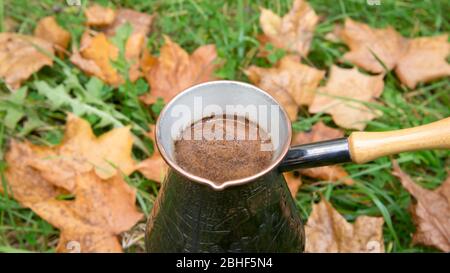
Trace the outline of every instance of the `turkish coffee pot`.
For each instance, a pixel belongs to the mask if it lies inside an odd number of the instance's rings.
[[[170,167],[162,185],[147,224],[145,241],[147,252],[303,252],[305,243],[304,228],[295,204],[282,173],[302,168],[316,167],[348,162],[364,163],[383,156],[395,154],[402,152],[429,149],[450,149],[450,118],[414,128],[383,132],[352,132],[348,138],[342,138],[290,147],[292,134],[290,120],[280,104],[266,92],[250,84],[233,81],[213,81],[193,86],[182,92],[170,101],[161,112],[156,125],[156,144],[162,156]],[[270,165],[249,177],[218,183],[190,173],[179,166],[174,158],[174,143],[178,133],[195,122],[221,109],[225,112],[228,108],[233,109],[235,115],[244,116],[256,123],[269,134],[273,143],[273,155]]]

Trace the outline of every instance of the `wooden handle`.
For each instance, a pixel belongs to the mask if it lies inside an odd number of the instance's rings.
[[[349,148],[352,161],[358,163],[364,163],[383,156],[395,154],[402,152],[429,149],[450,149],[450,117],[445,119],[425,125],[406,129],[384,132],[353,132],[349,138]]]

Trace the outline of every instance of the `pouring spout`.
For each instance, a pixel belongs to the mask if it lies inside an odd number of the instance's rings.
[[[307,144],[299,145],[291,147],[277,169],[282,172],[291,171],[302,168],[317,167],[341,163],[352,162],[349,147],[348,138],[340,138],[331,140]]]

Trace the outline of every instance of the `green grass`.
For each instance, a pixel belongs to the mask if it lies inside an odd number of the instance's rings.
[[[138,103],[137,96],[149,88],[143,80],[135,84],[128,83],[115,90],[87,77],[76,69],[66,60],[59,60],[53,67],[44,69],[35,75],[25,84],[27,93],[23,98],[11,97],[4,84],[0,84],[0,143],[2,156],[10,138],[28,139],[38,144],[47,145],[58,143],[61,139],[66,111],[80,110],[99,134],[122,124],[132,124],[139,141],[133,152],[136,159],[144,158],[153,151],[142,132],[148,128],[147,124],[154,121],[155,115]],[[258,42],[255,37],[261,32],[259,25],[259,6],[271,9],[278,14],[284,14],[291,6],[291,0],[272,1],[268,0],[245,1],[241,0],[163,0],[147,1],[129,0],[125,1],[98,1],[111,6],[123,6],[150,13],[156,12],[158,16],[148,43],[152,52],[157,53],[163,41],[162,34],[167,35],[190,52],[199,46],[208,43],[216,44],[222,66],[216,75],[225,79],[248,81],[243,72],[248,65],[270,66],[281,54],[275,50],[271,55],[271,61],[257,57]],[[344,166],[357,183],[353,186],[306,179],[297,197],[297,204],[302,217],[306,219],[311,209],[312,203],[325,196],[350,222],[360,215],[382,216],[385,220],[384,233],[386,252],[416,252],[435,251],[434,249],[412,245],[412,235],[415,229],[408,208],[413,200],[391,173],[390,158],[382,158],[363,165],[348,164]],[[332,0],[315,0],[310,2],[322,19],[316,30],[311,52],[304,62],[325,70],[338,60],[347,49],[343,44],[329,42],[323,37],[338,23],[348,16],[376,27],[393,26],[405,37],[431,36],[448,32],[450,11],[449,2],[444,0],[412,1],[381,1],[381,6],[368,6],[365,0],[340,1]],[[367,126],[367,131],[381,131],[415,126],[450,116],[449,78],[420,86],[413,91],[401,86],[395,75],[387,74],[385,81],[385,89],[378,107],[384,114]],[[15,252],[32,251],[53,252],[57,242],[58,231],[29,210],[21,207],[17,202],[4,195],[0,197],[0,252]],[[0,17],[10,17],[17,21],[16,31],[27,34],[32,32],[38,19],[47,15],[56,15],[59,23],[71,31],[76,44],[83,30],[83,14],[78,7],[67,7],[64,1],[54,1],[0,0]],[[418,183],[427,188],[435,188],[444,180],[449,164],[449,151],[425,151],[397,155],[401,167]],[[159,186],[136,173],[127,180],[138,189],[137,203],[146,215],[150,212]],[[311,115],[302,108],[299,120],[293,124],[294,129],[306,130],[319,119],[331,126],[335,126],[328,115]],[[60,104],[39,84],[43,80],[51,88],[61,85],[64,104]],[[7,163],[0,161],[2,184],[6,183],[3,173]],[[137,244],[126,251],[142,251],[142,244]],[[89,4],[83,1],[83,7]]]

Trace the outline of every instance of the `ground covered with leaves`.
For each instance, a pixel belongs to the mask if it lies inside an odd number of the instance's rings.
[[[95,252],[142,252],[144,223],[151,210],[167,168],[153,144],[154,123],[165,103],[182,90],[197,83],[218,79],[236,80],[253,83],[269,93],[284,106],[292,122],[294,132],[293,145],[347,136],[354,130],[383,131],[422,125],[450,116],[448,37],[450,7],[448,1],[373,1],[282,0],[278,1],[203,1],[199,0],[141,1],[82,1],[80,6],[50,0],[32,1],[0,1],[0,167],[2,183],[0,189],[0,252]],[[306,226],[306,252],[411,252],[450,251],[450,206],[449,151],[434,150],[406,153],[360,165],[350,164],[301,170],[286,175],[289,187]]]

